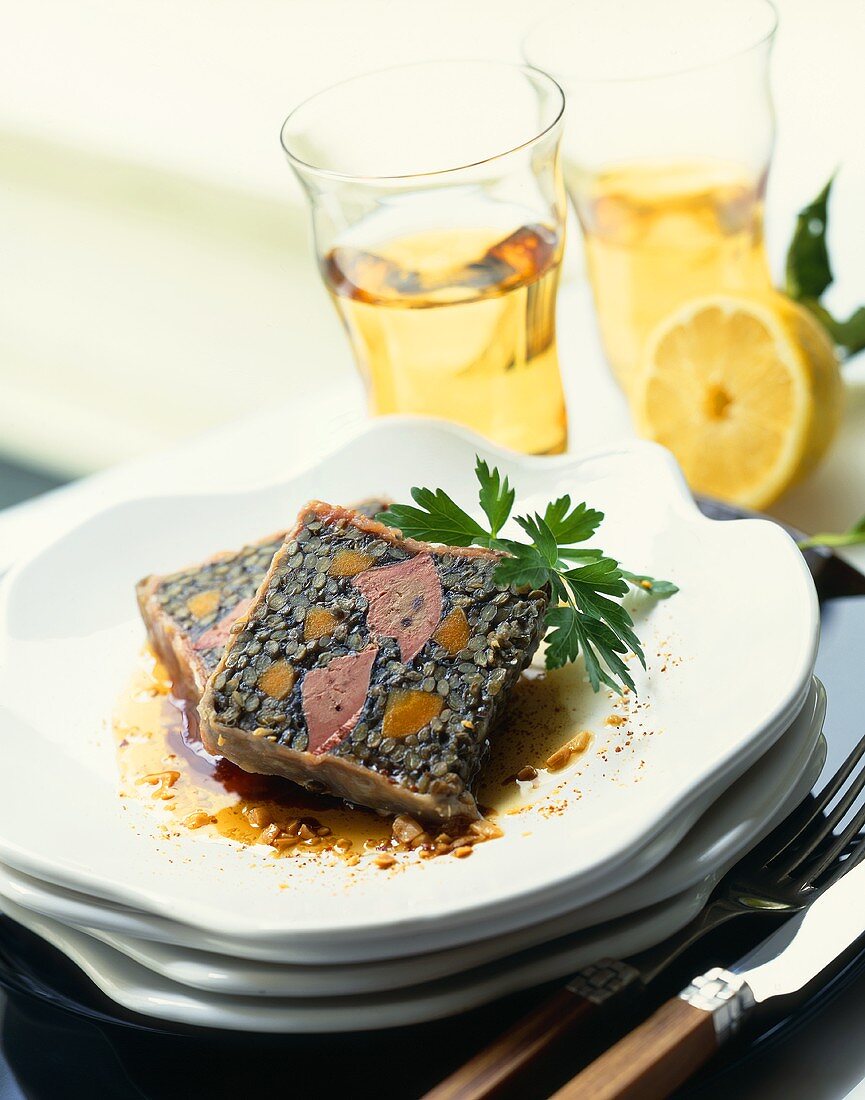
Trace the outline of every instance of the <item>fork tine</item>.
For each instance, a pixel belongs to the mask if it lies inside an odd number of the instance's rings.
[[[831,784],[831,790],[826,790],[819,798],[821,810],[825,810],[840,791],[844,781],[849,778],[862,755],[865,750],[865,737],[854,751],[857,755],[856,759],[852,761],[852,766],[848,768],[849,757]],[[842,796],[832,814],[836,824],[843,818],[862,788],[862,770],[852,782],[846,793]],[[836,778],[840,777],[842,771],[846,773],[841,782],[835,782]],[[855,789],[856,793],[852,793]]]
[[[863,736],[836,772],[823,789],[817,799],[821,813],[837,794],[851,774],[856,765],[865,754],[865,736]]]
[[[863,806],[841,833],[837,836],[826,850],[820,853],[815,862],[802,861],[798,869],[801,873],[797,875],[794,884],[800,888],[809,885],[813,885],[832,864],[836,862],[865,825],[865,806]],[[861,858],[862,844],[859,849],[854,856]],[[839,869],[846,866],[847,861],[838,864]]]
[[[824,872],[813,876],[815,882],[819,881],[819,891],[821,892],[865,859],[865,843],[861,843],[861,833],[859,838],[855,838],[851,843],[847,858],[839,859]]]
[[[837,771],[811,803],[806,803],[803,814],[790,817],[764,844],[772,843],[775,852],[765,861],[778,875],[790,874],[806,860],[846,814],[865,784],[865,769],[858,775],[831,815],[833,823],[827,828],[824,812],[841,790],[865,754],[865,736],[857,744]],[[807,847],[803,849],[798,843],[803,839],[807,840]]]
[[[804,866],[807,862],[840,824],[853,807],[865,788],[865,768],[856,776],[830,813],[826,814],[821,823],[808,834],[805,845],[797,846],[792,859],[787,862],[786,873],[791,875]],[[853,835],[860,830],[856,829],[849,835]],[[804,836],[804,831],[800,836]]]

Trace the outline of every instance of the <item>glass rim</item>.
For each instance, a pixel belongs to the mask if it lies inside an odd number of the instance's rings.
[[[768,28],[754,39],[715,58],[693,64],[683,64],[679,66],[671,66],[658,71],[635,76],[609,75],[582,76],[575,72],[551,71],[543,68],[539,58],[532,59],[529,43],[537,32],[553,23],[567,5],[562,6],[534,24],[523,38],[521,45],[522,57],[527,65],[545,71],[560,85],[579,83],[584,84],[636,84],[663,80],[699,72],[741,57],[773,40],[779,25],[779,15],[775,0],[748,0],[753,6],[763,8],[769,15]]]
[[[563,89],[555,77],[530,63],[510,62],[486,59],[441,59],[411,62],[368,70],[321,88],[295,105],[286,117],[280,129],[280,144],[290,163],[305,172],[325,179],[363,183],[383,183],[415,179],[436,178],[482,166],[529,148],[551,133],[561,122],[565,111],[566,99]],[[558,95],[558,105],[553,118],[530,137],[507,148],[477,160],[426,171],[376,175],[359,174],[321,167],[306,160],[291,151],[286,136],[286,130],[291,120],[308,105],[320,97],[345,86],[384,73],[431,67],[444,64],[494,67],[500,70],[509,70],[544,81]]]

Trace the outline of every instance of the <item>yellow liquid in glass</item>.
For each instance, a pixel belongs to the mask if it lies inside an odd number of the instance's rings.
[[[323,259],[323,277],[347,331],[369,392],[373,414],[411,413],[445,418],[470,427],[497,443],[527,453],[557,453],[564,450],[567,438],[566,415],[555,341],[555,302],[563,242],[547,227],[530,224],[505,237],[495,230],[458,228],[404,237],[375,246],[374,252],[338,246]]]
[[[752,178],[739,166],[710,160],[631,163],[591,176],[572,169],[568,182],[584,231],[588,272],[593,289],[601,335],[609,363],[626,390],[639,365],[647,337],[657,324],[682,303],[708,293],[766,291],[772,286],[763,241],[763,181]]]

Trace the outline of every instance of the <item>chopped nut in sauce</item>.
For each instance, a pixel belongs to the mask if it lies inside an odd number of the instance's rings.
[[[155,799],[169,799],[174,797],[170,790],[177,782],[180,777],[180,773],[175,770],[166,770],[161,772],[148,774],[142,777],[137,781],[141,784],[149,784],[156,788],[150,796]]]
[[[272,844],[280,834],[280,827],[275,823],[271,823],[262,830],[259,839],[261,843]]]
[[[546,767],[554,772],[567,766],[573,757],[582,753],[587,749],[591,739],[591,733],[587,731],[582,731],[546,759]]]
[[[401,815],[396,816],[392,824],[392,832],[394,839],[400,843],[408,844],[423,833],[425,831],[421,825],[415,820],[407,815]]]
[[[213,819],[211,815],[204,810],[196,811],[184,818],[183,823],[189,829],[194,830],[211,823]]]

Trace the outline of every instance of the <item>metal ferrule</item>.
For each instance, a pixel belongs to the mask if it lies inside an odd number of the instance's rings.
[[[721,968],[714,968],[694,979],[690,985],[680,993],[679,997],[694,1007],[711,1013],[719,1045],[736,1033],[744,1016],[755,1004],[754,996],[744,977]]]

